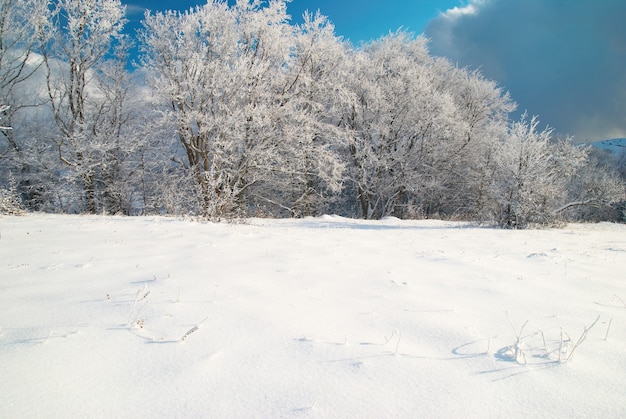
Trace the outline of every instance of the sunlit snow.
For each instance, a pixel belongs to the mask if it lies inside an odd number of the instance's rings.
[[[330,216],[297,220],[253,219],[241,224],[205,223],[157,217],[135,218],[30,214],[22,217],[3,216],[0,221],[0,418],[218,417],[223,418],[331,417],[335,418],[466,417],[626,417],[626,275],[626,225],[609,224],[570,225],[562,229],[510,231],[442,221],[362,221]]]

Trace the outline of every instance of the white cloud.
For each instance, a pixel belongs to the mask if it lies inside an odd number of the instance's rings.
[[[452,20],[456,20],[462,17],[475,15],[479,13],[481,7],[485,5],[489,0],[470,0],[469,3],[461,6],[456,6],[445,11],[441,13],[441,17],[445,19]]]
[[[469,15],[473,15],[477,13],[477,8],[473,4],[469,4],[469,5],[461,7],[456,6],[453,8],[449,9],[442,13],[442,17],[448,19],[455,20],[462,16]]]

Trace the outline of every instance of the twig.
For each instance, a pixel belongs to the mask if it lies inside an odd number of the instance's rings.
[[[181,341],[184,341],[189,335],[198,330],[198,326],[196,325],[190,329],[182,336]]]
[[[595,320],[589,327],[585,326],[583,333],[581,335],[578,340],[574,345],[565,362],[567,362],[571,359],[572,359],[574,353],[577,347],[583,342],[584,342],[587,337],[589,331],[596,325],[600,318],[600,316],[598,316]]]
[[[395,334],[396,332],[396,330],[392,331],[392,334],[388,337],[384,336],[385,342],[383,345],[385,345],[389,343],[389,342]]]
[[[513,330],[513,331],[517,338],[517,342],[518,344],[521,343],[521,336],[526,325],[527,325],[528,321],[527,319],[521,327],[519,333],[517,333],[511,319],[508,310],[507,313],[507,317],[510,324]]]
[[[207,319],[208,321],[208,317],[207,317],[194,326],[185,333],[180,340],[180,341],[184,341],[188,336],[198,330],[200,325],[206,321]]]
[[[399,347],[402,337],[403,334],[401,330],[399,336],[398,340],[394,354],[395,355],[397,355]]]
[[[517,333],[510,317],[510,316],[507,310],[507,317],[515,335],[516,335],[517,341],[513,346],[514,352],[514,358],[516,362],[523,365],[527,363],[524,351],[523,350],[520,345],[521,343],[521,338],[524,329],[528,322],[527,319],[521,327],[519,333]]]
[[[138,303],[145,300],[150,293],[150,290],[147,290],[147,285],[144,285],[144,289],[138,289],[135,299],[131,308],[128,315],[127,324],[131,324],[131,318],[136,308]],[[147,303],[147,301],[140,309],[135,312],[135,319],[138,317]],[[145,293],[141,297],[142,291]]]
[[[544,331],[540,330],[536,333],[539,333],[541,336],[543,344],[544,350],[546,357],[548,357],[550,352],[548,351],[546,343]]]
[[[608,323],[608,324],[604,340],[608,340],[609,331],[612,323],[612,318],[611,318]]]
[[[626,307],[626,302],[616,294],[614,294],[614,297],[621,301],[622,305],[624,305],[625,309]]]

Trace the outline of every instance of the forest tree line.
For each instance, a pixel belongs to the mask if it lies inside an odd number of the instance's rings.
[[[449,218],[490,222],[513,228],[571,220],[624,220],[624,162],[612,161],[557,135],[533,116],[511,119],[516,106],[509,94],[478,71],[460,68],[446,59],[430,55],[426,38],[399,31],[356,48],[335,35],[331,22],[322,14],[305,14],[301,24],[292,24],[284,0],[238,0],[234,6],[219,0],[186,11],[146,12],[141,30],[132,38],[124,32],[125,8],[119,0],[0,0],[0,201],[5,205],[33,211],[77,213],[198,215],[210,219],[253,216],[299,217],[333,213],[351,217]],[[140,51],[136,64],[128,66],[134,50]]]

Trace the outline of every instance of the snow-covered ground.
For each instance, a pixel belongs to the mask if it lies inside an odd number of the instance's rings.
[[[214,417],[218,418],[281,417],[357,418],[562,417],[626,417],[626,225],[573,225],[557,230],[508,231],[440,221],[359,221],[330,216],[300,220],[251,220],[244,224],[214,224],[155,217],[133,218],[89,216],[31,215],[0,218],[0,418]]]

